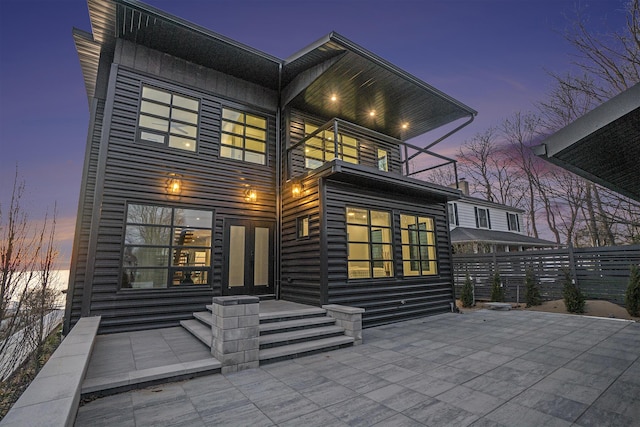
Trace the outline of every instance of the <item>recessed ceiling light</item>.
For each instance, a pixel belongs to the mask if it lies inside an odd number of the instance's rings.
[[[376,113],[375,114],[375,110],[371,110],[369,113],[370,116],[373,117],[374,117]]]
[[[331,101],[335,102],[336,100],[337,102],[337,96],[334,94],[332,94],[331,97]]]

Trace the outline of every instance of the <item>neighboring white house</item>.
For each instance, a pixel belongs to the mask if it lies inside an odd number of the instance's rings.
[[[461,180],[459,186],[463,194],[461,199],[448,203],[449,227],[451,231],[451,241],[455,253],[480,253],[520,251],[532,249],[548,248],[558,246],[555,242],[527,236],[522,216],[523,210],[506,205],[500,204],[469,196],[468,182]]]

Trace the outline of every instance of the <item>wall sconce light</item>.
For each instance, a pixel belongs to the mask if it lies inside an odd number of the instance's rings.
[[[256,202],[257,198],[257,191],[251,187],[250,186],[246,188],[245,193],[245,201],[251,203]]]
[[[293,198],[297,198],[301,197],[303,189],[303,186],[301,182],[297,181],[296,181],[292,183],[292,196]]]
[[[182,180],[180,175],[172,173],[169,177],[167,181],[166,191],[167,195],[174,196],[179,196],[182,191]]]

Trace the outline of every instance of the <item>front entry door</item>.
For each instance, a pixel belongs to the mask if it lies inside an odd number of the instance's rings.
[[[225,219],[224,226],[224,246],[223,295],[255,295],[270,294],[274,293],[273,278],[273,259],[274,245],[273,241],[274,229],[274,224],[270,222],[246,220]]]

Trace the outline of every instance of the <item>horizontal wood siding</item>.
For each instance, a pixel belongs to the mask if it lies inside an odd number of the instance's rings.
[[[95,110],[93,114],[93,126],[86,148],[83,178],[81,186],[78,215],[76,219],[76,234],[74,238],[74,249],[69,278],[69,288],[71,292],[67,294],[68,301],[64,328],[66,333],[80,318],[82,306],[83,293],[86,280],[86,272],[88,249],[91,227],[91,222],[96,183],[101,133],[103,125],[105,104],[104,100],[97,100]]]
[[[377,158],[377,148],[387,150],[389,173],[402,174],[401,166],[400,151],[399,145],[391,139],[387,139],[378,134],[364,132],[360,129],[353,129],[341,128],[339,133],[354,137],[358,140],[359,150],[359,164],[376,168],[378,167]],[[329,119],[323,120],[306,114],[298,110],[292,110],[290,113],[290,146],[302,140],[305,136],[305,123],[309,123],[315,126],[320,126],[326,123]],[[306,172],[304,154],[304,144],[291,151],[289,170],[292,178],[298,176]]]
[[[328,243],[328,303],[340,304],[364,308],[365,312],[363,320],[365,326],[370,326],[397,321],[409,318],[434,314],[450,311],[450,304],[453,300],[453,280],[450,255],[450,242],[446,218],[446,203],[441,201],[418,199],[400,196],[396,194],[387,194],[327,180],[326,212],[327,218],[326,238]],[[392,212],[393,222],[394,265],[395,277],[391,278],[363,279],[349,280],[347,269],[347,239],[345,210],[347,206],[367,208]],[[431,216],[435,219],[438,258],[438,276],[402,277],[400,222],[400,213]]]
[[[303,194],[298,199],[291,197],[291,184],[285,184],[283,191],[281,269],[281,284],[280,299],[318,306],[321,300],[321,273],[320,262],[321,222],[319,207],[318,188],[318,180],[310,179],[303,182],[304,187]],[[297,218],[309,216],[309,237],[297,239]]]
[[[105,170],[104,189],[98,233],[91,305],[91,315],[102,315],[100,333],[153,328],[177,325],[179,320],[189,318],[192,312],[203,310],[205,304],[211,303],[211,297],[221,293],[223,221],[228,217],[275,221],[275,105],[271,111],[255,110],[212,94],[181,85],[177,86],[165,80],[140,74],[121,66],[118,71]],[[127,202],[152,204],[214,211],[215,218],[212,254],[212,287],[194,287],[181,289],[143,290],[118,289],[126,207]],[[201,99],[200,123],[197,154],[159,144],[136,142],[135,137],[141,82]],[[221,109],[223,105],[265,116],[268,122],[267,165],[258,165],[219,157],[220,123]],[[168,198],[165,190],[167,179],[172,172],[182,175],[182,195],[178,198]],[[244,199],[246,184],[257,190],[257,202],[249,204]],[[236,95],[242,98],[241,87]],[[220,77],[217,84],[225,85]],[[233,85],[234,81],[230,80],[226,84]]]

